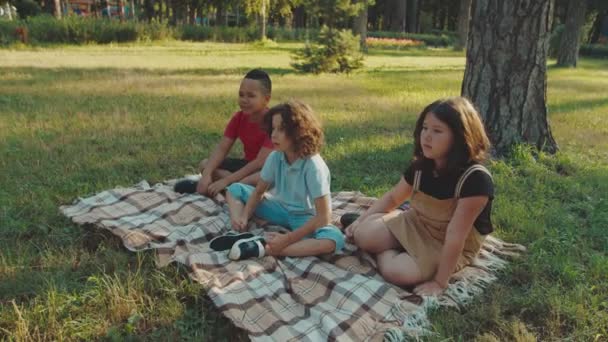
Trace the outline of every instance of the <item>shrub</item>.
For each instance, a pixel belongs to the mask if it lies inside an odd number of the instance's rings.
[[[592,44],[585,44],[587,45],[582,45],[579,51],[580,55],[590,57],[604,58],[608,58],[608,45]]]
[[[42,11],[40,5],[36,2],[32,0],[19,0],[14,3],[20,18],[27,18],[27,17],[39,15]]]
[[[561,37],[565,27],[563,24],[559,24],[561,25],[557,25],[551,33],[549,40],[548,56],[552,58],[556,58],[557,56],[560,45]]]
[[[363,66],[363,57],[360,51],[359,38],[347,30],[331,30],[325,27],[319,33],[318,45],[307,44],[305,48],[296,53],[292,66],[297,70],[308,73],[320,73],[324,72],[339,73],[348,73]]]
[[[398,49],[414,47],[423,47],[425,46],[424,42],[418,40],[408,39],[381,38],[368,37],[366,40],[366,46],[373,48]]]
[[[15,42],[17,39],[15,32],[16,29],[20,24],[16,21],[0,20],[0,46],[5,46]]]
[[[167,22],[154,20],[147,23],[139,23],[137,26],[138,36],[138,40],[146,41],[163,40],[173,38],[175,34],[175,30],[169,26]]]
[[[367,34],[368,37],[375,38],[407,39],[421,41],[427,46],[436,47],[444,47],[453,46],[456,40],[455,36],[446,34],[441,34],[437,35],[431,34],[419,34],[399,32],[379,31],[372,31]]]

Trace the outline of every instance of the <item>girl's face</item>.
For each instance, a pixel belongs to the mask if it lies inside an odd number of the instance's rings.
[[[264,94],[262,86],[260,82],[256,80],[245,78],[241,83],[239,90],[239,108],[246,114],[251,115],[262,114],[265,110],[271,97]]]
[[[275,149],[279,151],[286,152],[292,152],[293,148],[293,143],[291,139],[287,135],[283,125],[283,121],[281,115],[277,114],[272,117],[272,127],[271,140]]]
[[[454,134],[448,125],[436,117],[434,113],[429,112],[424,119],[420,136],[420,142],[424,156],[435,161],[435,165],[439,167],[444,167],[449,153],[452,147],[454,140]]]

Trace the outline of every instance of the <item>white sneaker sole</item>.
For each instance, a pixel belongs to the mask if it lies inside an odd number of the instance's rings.
[[[240,240],[235,243],[230,250],[228,257],[232,260],[241,260],[241,250],[238,246],[242,243],[245,243],[250,241],[254,241],[257,245],[258,249],[258,255],[251,256],[259,258],[264,257],[265,253],[265,249],[261,242],[260,243],[261,237],[257,236],[253,236],[255,237]]]

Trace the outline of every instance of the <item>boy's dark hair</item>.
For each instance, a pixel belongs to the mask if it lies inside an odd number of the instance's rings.
[[[276,105],[267,112],[264,117],[264,123],[269,135],[272,135],[272,120],[275,115],[280,115],[282,119],[282,125],[287,136],[292,141],[295,152],[298,156],[304,158],[319,153],[323,144],[324,136],[321,124],[316,118],[312,109],[308,105],[296,100],[289,100],[291,101]]]
[[[270,95],[271,93],[272,87],[272,83],[270,78],[268,74],[264,71],[260,69],[253,69],[246,74],[244,78],[249,79],[257,80],[262,86],[264,90],[265,95]]]

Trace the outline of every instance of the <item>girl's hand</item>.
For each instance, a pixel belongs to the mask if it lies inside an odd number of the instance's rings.
[[[413,292],[418,295],[423,296],[438,296],[442,294],[445,290],[445,288],[443,287],[438,283],[434,280],[431,280],[421,284],[414,288]]]
[[[212,183],[208,188],[208,193],[213,197],[223,190],[228,186],[228,183],[224,180],[226,179],[221,179],[217,181]]]
[[[267,255],[278,256],[282,250],[291,244],[290,238],[289,238],[288,234],[284,234],[271,232],[266,234],[266,245],[265,247]]]
[[[244,215],[232,221],[233,228],[237,231],[239,232],[243,232],[247,231],[248,218]]]

